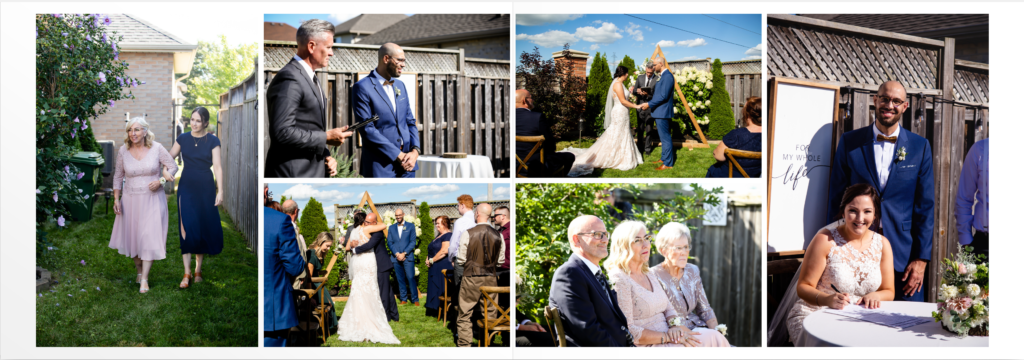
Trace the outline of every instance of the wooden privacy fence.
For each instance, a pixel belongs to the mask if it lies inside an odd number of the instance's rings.
[[[955,40],[949,37],[942,41],[789,15],[769,15],[767,31],[768,43],[768,75],[774,78],[790,78],[841,86],[840,125],[835,128],[837,139],[842,133],[873,124],[874,109],[871,97],[882,82],[898,79],[907,89],[909,106],[903,115],[901,126],[928,139],[932,148],[935,197],[933,244],[926,283],[927,300],[934,303],[941,277],[935,267],[945,258],[956,251],[958,236],[954,214],[961,167],[967,151],[974,142],[988,137],[988,65],[954,59]]]
[[[742,111],[747,99],[752,96],[762,96],[761,87],[761,59],[756,60],[746,60],[722,62],[722,69],[726,79],[726,88],[729,93],[732,107],[737,127],[744,127]],[[687,67],[693,67],[700,71],[712,72],[712,59],[703,60],[696,60],[668,62],[669,69],[674,72]]]
[[[761,346],[762,263],[763,259],[762,240],[762,206],[758,204],[729,203],[727,226],[705,226],[698,218],[687,223],[698,228],[693,234],[690,256],[694,258],[690,262],[698,266],[708,300],[719,322],[728,326],[729,340],[732,345],[757,347]],[[653,253],[650,262],[651,267],[665,260],[661,254]],[[638,209],[650,206],[641,200],[636,200],[633,205]]]
[[[390,211],[393,212],[398,209],[402,209],[405,213],[407,217],[419,217],[419,203],[414,200],[406,202],[374,203],[377,210],[382,213]],[[453,222],[461,217],[457,210],[457,203],[433,204],[428,203],[431,219],[444,215],[448,216]],[[342,205],[334,204],[335,212],[336,224],[340,223],[345,218],[356,210],[357,205],[353,204],[347,205]],[[491,200],[489,201],[476,201],[475,204],[486,203],[490,204],[493,210],[500,206],[511,207],[509,200]],[[364,210],[370,211],[368,205]]]
[[[510,98],[512,90],[509,75],[510,61],[466,58],[462,49],[456,50],[432,49],[405,47],[406,65],[404,73],[417,73],[417,84],[405,84],[416,87],[415,110],[421,145],[424,155],[440,155],[445,152],[461,152],[489,157],[497,177],[508,176],[510,153]],[[316,72],[328,101],[328,129],[355,124],[352,107],[351,89],[361,76],[376,68],[378,45],[335,44],[328,66]],[[269,85],[273,77],[295,54],[295,42],[264,41],[264,88]],[[348,141],[340,147],[340,152],[354,157],[354,170],[358,171],[362,142]],[[264,156],[271,143],[269,136],[265,134]],[[269,129],[269,119],[265,119],[265,128]]]
[[[259,196],[257,166],[257,129],[258,123],[257,94],[257,67],[254,59],[252,74],[240,83],[234,86],[227,92],[220,95],[220,108],[218,112],[217,135],[221,142],[221,158],[223,182],[223,206],[237,228],[244,236],[249,250],[255,255],[257,246],[258,200]]]

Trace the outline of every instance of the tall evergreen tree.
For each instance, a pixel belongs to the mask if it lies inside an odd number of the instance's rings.
[[[594,56],[587,82],[587,103],[586,107],[585,120],[589,129],[584,130],[592,134],[597,129],[602,129],[605,117],[602,113],[605,107],[605,103],[608,89],[612,80],[607,60],[599,51]]]
[[[722,70],[722,62],[716,58],[713,64],[712,74],[711,109],[709,116],[709,121],[707,137],[711,139],[720,139],[735,128],[735,121],[729,94],[726,88],[726,82],[724,74]]]
[[[420,273],[417,279],[417,283],[420,291],[426,291],[428,284],[428,272],[429,268],[425,265],[424,261],[428,255],[428,246],[433,241],[435,233],[434,225],[430,215],[430,207],[426,201],[420,203],[419,212],[419,217],[421,233],[418,237],[418,242],[416,248],[420,250],[420,255],[416,257],[416,265],[419,269]]]
[[[329,231],[326,217],[323,211],[323,205],[314,198],[310,198],[306,205],[301,212],[299,224],[300,232],[308,246],[312,244],[315,240],[316,235],[325,231]]]

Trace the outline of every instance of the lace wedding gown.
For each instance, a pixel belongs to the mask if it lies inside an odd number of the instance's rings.
[[[381,300],[377,282],[377,268],[375,255],[372,251],[352,255],[349,264],[349,271],[352,280],[351,291],[338,325],[338,339],[342,341],[353,341],[357,342],[368,341],[378,343],[401,344],[394,334],[388,322]],[[360,226],[351,232],[351,239],[363,244],[367,239]]]
[[[855,303],[863,296],[875,291],[880,287],[882,280],[880,264],[882,255],[883,243],[880,235],[876,233],[872,236],[870,244],[862,251],[858,251],[841,236],[838,229],[843,223],[842,219],[825,228],[830,231],[834,239],[834,245],[828,253],[826,266],[818,283],[816,289],[830,295],[836,293],[829,285],[834,285],[838,289],[851,295],[851,304]],[[787,323],[790,340],[799,347],[799,340],[803,334],[803,320],[809,315],[828,306],[816,306],[808,303],[802,299],[798,299],[789,312]]]
[[[574,154],[576,158],[568,174],[572,178],[591,174],[595,168],[611,168],[624,171],[633,169],[644,161],[634,142],[630,127],[629,109],[622,104],[612,90],[616,86],[622,87],[621,82],[615,81],[609,91],[609,97],[607,101],[613,103],[610,113],[606,113],[605,118],[607,125],[604,134],[588,149],[568,148],[564,150]],[[623,86],[624,94],[626,90]]]

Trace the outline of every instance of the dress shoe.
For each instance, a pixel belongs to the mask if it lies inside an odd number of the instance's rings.
[[[663,160],[658,160],[654,162],[651,163],[654,164],[663,164]]]
[[[415,302],[414,305],[414,306],[418,306],[416,307],[420,306],[420,303],[419,302]]]
[[[398,304],[400,305],[404,305],[407,304],[407,301],[402,301]]]
[[[673,168],[668,166],[662,165],[658,167],[654,170],[660,170],[658,171],[671,169]]]

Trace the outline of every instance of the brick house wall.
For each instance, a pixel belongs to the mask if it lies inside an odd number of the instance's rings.
[[[125,74],[135,78],[146,81],[145,85],[124,89],[132,91],[136,98],[116,101],[115,106],[93,121],[91,125],[96,140],[113,140],[117,150],[123,143],[124,137],[125,112],[130,112],[130,118],[147,114],[150,130],[155,133],[155,141],[160,143],[169,150],[173,144],[173,110],[172,99],[174,79],[172,53],[142,52],[122,52],[119,57],[130,65]],[[107,159],[112,162],[117,159]]]
[[[579,77],[586,78],[587,76],[586,69],[587,57],[579,57],[571,56],[567,59],[563,57],[561,57],[555,60],[561,62],[569,61],[570,65],[569,66],[574,75]]]

